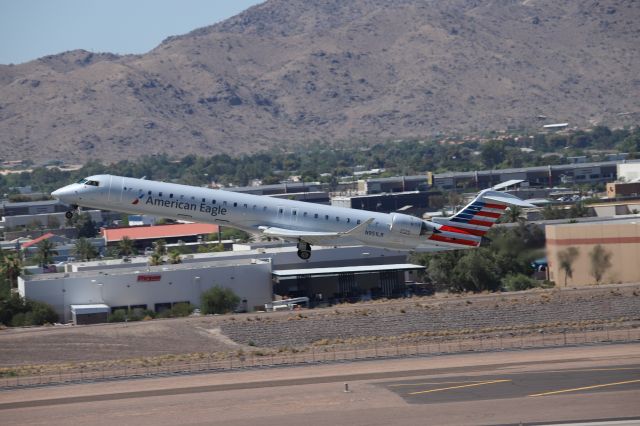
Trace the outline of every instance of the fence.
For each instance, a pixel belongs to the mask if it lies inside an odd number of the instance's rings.
[[[125,366],[102,366],[98,367],[50,370],[40,373],[20,374],[18,369],[14,374],[0,378],[0,388],[4,389],[99,381],[227,371],[240,369],[338,362],[402,357],[429,356],[470,352],[480,352],[584,345],[600,343],[640,342],[640,328],[629,328],[622,330],[612,330],[572,332],[504,337],[500,336],[486,336],[452,340],[435,340],[411,343],[401,342],[374,342],[366,344],[321,346],[308,348],[301,350],[291,349],[287,352],[274,352],[266,354],[257,348],[253,351],[236,353],[221,361],[211,357],[202,360],[183,362],[172,362],[165,365]]]

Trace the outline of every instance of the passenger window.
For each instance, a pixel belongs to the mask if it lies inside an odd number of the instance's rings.
[[[292,214],[293,216],[297,216],[297,211],[296,210],[292,210]]]
[[[336,221],[339,222],[340,220],[340,218],[338,217],[336,217]]]
[[[159,192],[159,197],[162,197],[163,193],[161,192]]]
[[[263,206],[263,211],[267,211],[267,207],[265,206]]]
[[[308,213],[306,212],[304,212],[303,215],[303,217],[307,217]]]
[[[317,219],[319,218],[319,216],[316,212],[316,214],[314,214],[314,218]]]
[[[214,198],[212,201],[212,204],[216,204],[216,200]]]
[[[329,215],[325,215],[325,220],[329,220]]]
[[[227,206],[227,201],[223,201],[223,205],[226,206]]]
[[[283,210],[281,207],[279,210],[279,214],[283,214]]]
[[[357,221],[358,226],[361,222],[361,220],[357,220]]]
[[[171,193],[169,196],[169,198],[173,198],[173,194]]]
[[[246,204],[244,204],[244,208],[248,208],[248,205]]]
[[[148,195],[152,195],[152,191],[148,191]]]
[[[205,198],[202,198],[202,203],[205,203]]]
[[[234,202],[233,205],[233,207],[237,207],[237,202]]]
[[[351,219],[350,221],[350,218],[347,218],[347,223],[350,223]]]

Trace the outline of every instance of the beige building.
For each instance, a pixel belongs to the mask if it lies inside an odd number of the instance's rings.
[[[640,282],[640,217],[624,221],[620,221],[550,225],[546,226],[546,248],[549,267],[549,279],[556,282],[557,287],[565,286],[565,271],[561,266],[561,258],[566,257],[572,251],[571,247],[576,249],[575,259],[570,263],[573,271],[572,277],[566,277],[567,286],[596,284],[594,265],[593,256],[602,259],[608,257],[610,265],[601,267],[601,284],[614,283]],[[596,256],[599,250],[600,256]],[[600,246],[600,250],[595,247]]]

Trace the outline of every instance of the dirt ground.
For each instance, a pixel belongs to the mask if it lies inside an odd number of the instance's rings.
[[[154,357],[177,358],[189,354],[204,353],[217,356],[243,350],[295,348],[332,344],[359,344],[367,341],[422,342],[431,340],[480,335],[508,336],[564,331],[635,328],[640,324],[640,283],[571,289],[534,290],[525,292],[475,295],[445,295],[342,305],[319,309],[288,312],[221,315],[85,326],[56,326],[0,330],[0,368],[11,368],[17,366],[91,362]]]

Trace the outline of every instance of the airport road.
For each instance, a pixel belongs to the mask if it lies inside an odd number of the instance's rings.
[[[178,377],[171,377],[15,390],[0,393],[0,425],[133,424],[176,425],[243,424],[278,425],[321,424],[373,425],[456,424],[460,425],[571,422],[590,420],[640,420],[640,344],[623,344],[444,356],[331,364],[241,371]],[[351,391],[345,393],[345,382]]]

